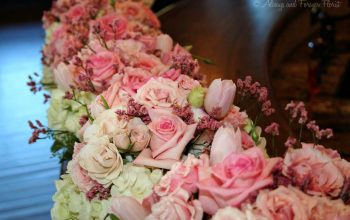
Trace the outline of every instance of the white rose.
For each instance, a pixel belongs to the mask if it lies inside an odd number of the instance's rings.
[[[114,110],[111,109],[103,111],[94,121],[93,124],[87,127],[84,133],[84,139],[87,143],[91,139],[95,137],[107,136],[110,138],[112,138],[120,134],[128,133],[127,132],[127,121],[123,120],[119,120],[117,115]]]
[[[123,168],[123,161],[121,156],[118,151],[116,146],[110,142],[108,136],[103,136],[96,138],[92,138],[81,150],[78,155],[78,161],[80,166],[87,171],[89,176],[97,182],[106,186],[110,185],[119,175]]]

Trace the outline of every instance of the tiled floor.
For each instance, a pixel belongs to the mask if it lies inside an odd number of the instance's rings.
[[[52,158],[49,149],[51,141],[41,141],[32,145],[28,145],[28,139],[31,133],[26,120],[33,119],[39,119],[45,122],[45,113],[48,106],[42,104],[43,98],[41,94],[34,95],[30,93],[26,83],[28,74],[35,72],[41,72],[40,55],[40,50],[43,43],[43,33],[40,22],[34,23],[20,24],[8,26],[0,26],[0,137],[0,220],[19,219],[34,219],[32,220],[50,219],[50,209],[52,205],[51,197],[54,192],[54,180],[59,176],[59,166],[57,158]]]

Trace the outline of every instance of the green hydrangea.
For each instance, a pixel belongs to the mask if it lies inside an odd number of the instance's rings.
[[[75,134],[81,127],[79,121],[82,116],[87,114],[85,108],[80,104],[72,100],[63,99],[64,93],[61,89],[53,89],[51,95],[50,106],[48,110],[48,124],[51,129],[57,130],[68,131]],[[95,95],[87,92],[81,91],[76,93],[76,96],[79,101],[83,103],[89,104],[95,99]]]
[[[101,200],[93,199],[90,203],[85,197],[84,193],[80,192],[78,188],[72,181],[70,175],[63,175],[61,180],[56,180],[56,187],[57,191],[53,197],[54,205],[51,211],[51,218],[54,220],[103,220],[107,214],[107,211],[110,205],[110,200]]]
[[[123,170],[121,174],[117,179],[113,181],[113,184],[111,192],[112,196],[117,196],[121,195],[126,196],[130,196],[140,201],[141,201],[152,193],[152,189],[155,184],[159,182],[162,176],[162,171],[159,169],[155,169],[152,171],[144,167],[140,167],[134,166],[130,163],[124,165]]]

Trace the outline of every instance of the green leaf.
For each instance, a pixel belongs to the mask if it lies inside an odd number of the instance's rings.
[[[102,101],[105,108],[106,109],[110,109],[110,108],[106,100],[103,95],[100,95],[100,97]]]
[[[120,220],[118,217],[113,214],[109,214],[109,216],[111,219],[112,220]]]
[[[192,56],[196,59],[197,59],[207,64],[214,65],[215,65],[214,61],[211,60],[211,59],[196,55],[193,54]]]
[[[192,51],[190,50],[194,47],[191,45],[187,45],[183,47],[185,48],[184,49],[188,50],[186,51]]]

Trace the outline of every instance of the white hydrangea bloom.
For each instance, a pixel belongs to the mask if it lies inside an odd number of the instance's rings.
[[[162,176],[162,171],[158,169],[152,171],[144,167],[135,166],[130,163],[125,165],[123,171],[117,179],[113,181],[113,185],[111,191],[112,196],[119,196],[121,195],[126,196],[130,196],[136,199],[141,202],[144,198],[148,196],[152,193],[152,189],[155,184],[159,182]]]
[[[51,211],[51,218],[54,220],[100,220],[104,220],[108,212],[108,208],[110,205],[110,200],[102,200],[93,199],[90,203],[86,198],[84,193],[80,192],[78,188],[72,181],[70,175],[63,175],[61,180],[57,180],[56,183],[57,192],[53,196],[54,205]]]
[[[81,127],[79,123],[81,116],[86,115],[86,109],[80,104],[72,100],[67,100],[62,97],[66,94],[62,90],[54,89],[51,94],[50,106],[48,110],[48,124],[51,129],[67,131],[74,133],[77,133]],[[94,101],[95,95],[87,92],[80,92],[76,94],[80,102],[88,104]]]

